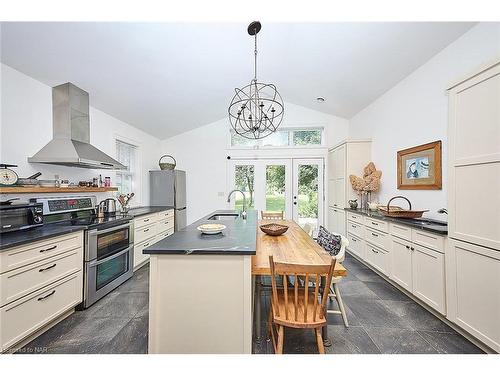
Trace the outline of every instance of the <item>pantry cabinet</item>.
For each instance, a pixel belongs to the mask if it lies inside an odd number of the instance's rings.
[[[344,236],[346,235],[345,226],[345,211],[342,209],[340,209],[329,207],[328,224],[328,230],[335,233],[340,234]]]

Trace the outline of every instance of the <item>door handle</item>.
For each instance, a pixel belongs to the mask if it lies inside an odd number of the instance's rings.
[[[55,294],[56,290],[53,290],[52,292],[42,297],[40,297],[36,300],[40,301],[44,300],[49,297]]]
[[[292,203],[295,205],[297,205],[297,202],[295,201]]]

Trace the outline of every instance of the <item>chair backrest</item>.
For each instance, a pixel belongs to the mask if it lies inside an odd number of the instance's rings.
[[[261,215],[262,219],[266,220],[283,220],[284,218],[284,212],[282,211],[277,212],[269,211],[261,211]]]
[[[271,272],[272,292],[272,300],[274,305],[278,307],[278,291],[276,281],[277,277],[282,277],[283,283],[285,306],[285,316],[280,318],[300,323],[313,323],[324,318],[326,309],[326,303],[328,299],[329,288],[335,267],[336,259],[332,258],[330,265],[306,265],[286,263],[274,262],[272,254],[269,258]],[[326,285],[321,296],[319,294],[319,282],[322,275],[326,275]],[[303,293],[304,308],[299,310],[299,293]],[[315,276],[315,287],[309,288],[310,276]],[[288,311],[289,302],[289,298],[293,299],[294,311]],[[313,303],[312,316],[308,316],[308,310],[307,306]],[[304,280],[304,287],[299,289],[299,275]],[[288,283],[288,277],[294,276],[294,281],[293,285]],[[313,295],[311,301],[309,296],[311,288],[314,288]],[[293,287],[291,291],[294,295],[289,297],[289,287]],[[280,314],[279,309],[275,313]]]
[[[313,235],[313,230],[312,226],[308,223],[306,223],[305,225],[304,223],[303,229],[308,235],[312,237]]]

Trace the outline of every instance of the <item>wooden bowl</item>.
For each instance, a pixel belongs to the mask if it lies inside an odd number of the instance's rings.
[[[261,225],[260,228],[263,232],[269,235],[274,236],[278,236],[283,234],[287,231],[289,227],[288,226],[274,223],[270,223],[270,224]]]

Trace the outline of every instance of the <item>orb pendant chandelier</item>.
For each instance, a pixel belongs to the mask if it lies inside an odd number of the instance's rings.
[[[232,127],[237,134],[248,139],[259,139],[264,138],[273,133],[277,130],[283,118],[284,112],[284,106],[283,101],[274,84],[258,82],[257,77],[257,35],[261,28],[261,23],[257,21],[250,23],[247,30],[249,35],[254,36],[255,40],[254,61],[254,77],[249,85],[235,89],[235,94],[228,108],[229,118]]]

